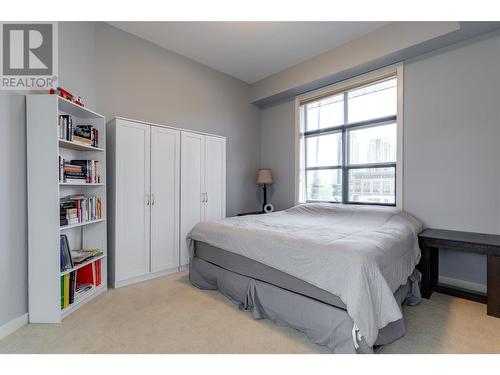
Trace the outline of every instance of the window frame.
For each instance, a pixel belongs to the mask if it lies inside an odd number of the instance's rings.
[[[295,204],[307,202],[323,202],[365,205],[394,206],[403,209],[403,191],[402,187],[403,175],[403,64],[401,63],[370,73],[366,74],[297,96],[295,100]],[[351,123],[347,123],[347,97],[349,91],[387,79],[395,77],[397,81],[397,110],[395,115]],[[349,141],[348,134],[351,129],[359,129],[396,123],[397,139],[397,145],[396,162],[351,164],[349,158]],[[395,198],[395,203],[355,202],[349,200],[349,171],[355,169],[372,168],[390,168],[395,168],[395,180],[394,184]],[[306,131],[301,134],[301,117],[306,115],[300,109],[302,105],[342,93],[344,97],[344,124],[327,128]],[[333,201],[306,200],[307,188],[301,189],[301,185],[307,184],[301,180],[306,178],[308,170],[325,170],[342,169],[342,202]],[[342,164],[334,166],[306,167],[307,149],[305,138],[335,133],[342,132]]]

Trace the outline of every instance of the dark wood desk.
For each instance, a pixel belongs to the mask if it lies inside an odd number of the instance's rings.
[[[487,314],[500,318],[500,235],[494,235],[456,231],[433,229],[425,229],[419,236],[419,243],[422,254],[421,261],[417,267],[422,274],[421,290],[423,298],[430,298],[433,291],[439,292],[473,300],[478,302],[487,303]],[[487,256],[487,294],[485,295],[470,291],[439,284],[438,280],[439,264],[439,249],[468,252],[473,253],[482,254]]]

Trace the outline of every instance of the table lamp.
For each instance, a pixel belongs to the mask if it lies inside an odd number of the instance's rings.
[[[262,185],[263,193],[263,206],[262,211],[265,212],[265,208],[267,204],[267,185],[269,185],[273,183],[273,178],[272,174],[271,169],[267,168],[263,168],[258,170],[258,174],[256,182],[258,185]]]

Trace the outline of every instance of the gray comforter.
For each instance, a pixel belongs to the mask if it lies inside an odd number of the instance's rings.
[[[263,215],[244,216],[197,224],[187,237],[188,246],[193,256],[194,240],[201,241],[252,259],[306,281],[341,298],[359,333],[370,347],[375,343],[379,330],[403,316],[393,293],[407,282],[420,258],[417,236],[421,229],[421,223],[413,217],[395,208],[328,204],[303,204],[284,211]]]

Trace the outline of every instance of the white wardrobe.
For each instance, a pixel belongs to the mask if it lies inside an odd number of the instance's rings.
[[[225,217],[225,193],[226,147],[225,138],[199,134],[182,131],[181,138],[181,213],[180,217],[181,227],[181,240],[180,262],[181,268],[189,264],[189,254],[185,237],[197,222],[216,220]]]
[[[120,118],[115,118],[107,125],[108,169],[108,231],[109,281],[112,286],[119,287],[181,270],[188,266],[189,260],[185,238],[194,225],[204,220],[215,220],[225,217],[225,197],[226,141],[224,137],[208,135],[165,126]]]

